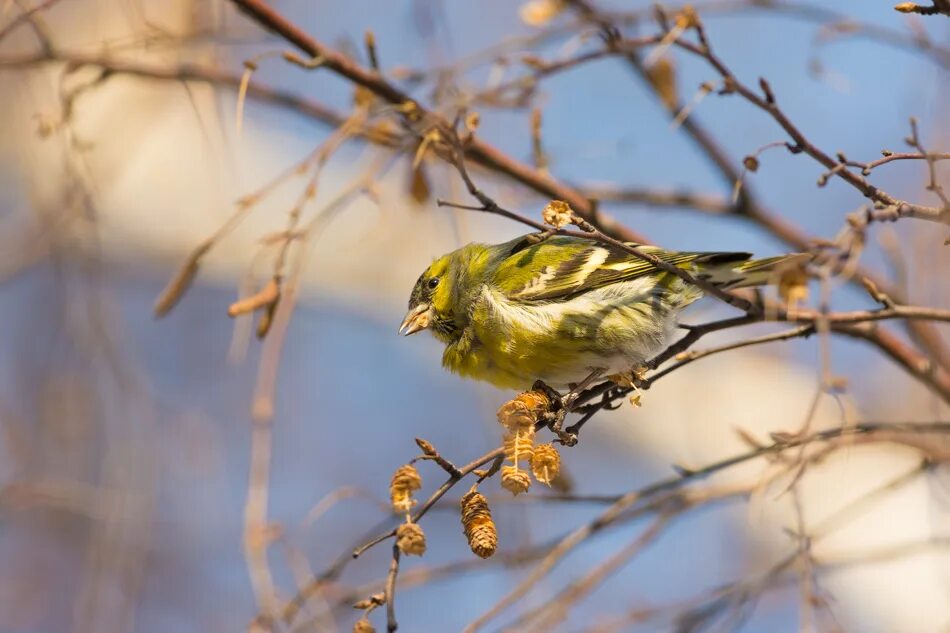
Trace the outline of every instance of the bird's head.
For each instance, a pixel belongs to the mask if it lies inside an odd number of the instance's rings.
[[[454,285],[456,281],[453,264],[454,252],[435,260],[419,277],[410,296],[407,314],[399,329],[399,334],[408,335],[430,328],[436,337],[448,343],[455,338],[457,329],[453,309]]]

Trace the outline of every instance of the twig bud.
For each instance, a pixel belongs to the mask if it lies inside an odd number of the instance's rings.
[[[372,595],[357,602],[353,606],[354,609],[365,610],[372,610],[386,603],[385,593],[378,593]]]
[[[353,626],[352,633],[376,633],[376,630],[368,618],[364,616],[355,622]]]
[[[437,452],[432,444],[428,441],[424,439],[420,438],[415,438],[415,442],[425,455],[431,457],[437,455]]]
[[[759,85],[765,97],[766,102],[769,104],[775,104],[775,98],[770,85],[765,78],[759,77]]]
[[[364,34],[364,43],[369,59],[370,67],[374,70],[378,72],[380,67],[379,66],[378,55],[376,45],[376,40],[373,31],[367,30]]]
[[[466,130],[470,133],[474,133],[477,129],[479,125],[480,121],[480,117],[479,113],[474,111],[467,114],[464,121]]]
[[[692,5],[687,4],[683,8],[675,17],[675,23],[677,27],[683,30],[699,27],[701,23],[698,14]]]

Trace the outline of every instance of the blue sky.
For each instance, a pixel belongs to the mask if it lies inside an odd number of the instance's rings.
[[[155,273],[107,272],[104,282],[125,325],[117,335],[142,372],[148,416],[117,395],[105,357],[90,368],[103,392],[105,429],[136,429],[129,441],[146,445],[143,468],[154,470],[156,497],[151,542],[141,544],[150,559],[135,620],[141,631],[235,630],[255,613],[241,548],[241,515],[246,486],[249,433],[248,401],[256,373],[256,354],[238,369],[225,362],[231,332],[220,311],[234,293],[201,282],[169,319],[155,323],[149,311],[162,282]],[[321,497],[344,485],[362,486],[383,498],[391,471],[416,452],[411,438],[421,435],[458,460],[492,449],[498,438],[488,421],[505,394],[465,382],[440,370],[437,345],[396,337],[392,328],[326,297],[298,309],[281,366],[275,438],[271,514],[275,521],[294,526]],[[901,149],[909,115],[920,116],[925,142],[946,145],[947,129],[939,130],[941,100],[947,100],[947,74],[922,56],[857,38],[826,47],[820,55],[827,68],[847,78],[847,90],[817,78],[807,70],[816,25],[757,11],[741,16],[708,16],[707,31],[715,50],[745,82],[768,76],[779,103],[805,134],[831,153],[840,150],[858,161],[874,159],[882,148]],[[544,140],[553,157],[552,172],[574,183],[614,182],[629,186],[681,187],[729,195],[729,189],[680,131],[673,131],[648,92],[619,60],[604,60],[543,82]],[[460,3],[359,1],[316,3],[300,1],[278,4],[314,37],[335,45],[359,43],[366,28],[374,31],[384,69],[449,61],[497,41],[501,35],[531,32],[517,20],[517,3],[504,1]],[[762,563],[736,527],[742,505],[725,503],[688,515],[580,608],[564,630],[581,630],[595,613],[616,613],[637,603],[662,602],[695,595]],[[2,288],[0,306],[21,336],[0,338],[0,383],[10,395],[23,383],[25,364],[38,375],[81,362],[82,354],[65,340],[60,321],[35,307],[56,312],[66,273],[46,264]],[[814,185],[822,169],[810,158],[769,150],[749,180],[766,206],[818,236],[832,237],[863,198],[844,184]],[[677,210],[656,210],[612,205],[605,209],[658,243],[678,249],[780,251],[786,248],[749,224]],[[457,630],[511,590],[513,576],[491,570],[399,595],[400,620],[404,631]],[[671,474],[667,463],[645,452],[637,455],[603,440],[570,453],[580,492],[622,492]],[[774,122],[735,97],[708,97],[695,112],[736,161],[765,143],[785,139]],[[316,570],[382,517],[378,509],[362,500],[348,500],[309,530],[296,532],[297,542]],[[508,540],[554,537],[594,515],[597,506],[526,508],[501,505],[499,524]],[[0,543],[0,554],[12,557],[27,544],[37,550],[60,553],[67,569],[57,588],[76,591],[81,564],[66,538],[48,526],[38,531],[18,522]],[[324,71],[308,73],[273,60],[263,64],[259,77],[345,109],[351,89]],[[485,110],[480,135],[516,157],[530,159],[527,114]],[[631,525],[600,537],[564,562],[541,591],[559,587],[631,539]],[[765,600],[743,631],[797,631],[796,593],[780,591]],[[454,560],[466,552],[454,515],[435,513],[431,518],[432,546],[425,562]],[[834,9],[868,23],[906,31],[906,19],[884,2],[857,0],[832,3]],[[875,180],[897,196],[920,199],[922,174],[915,166],[894,165],[875,173]],[[248,111],[260,121],[306,137],[325,134],[310,122],[254,104]],[[705,64],[677,55],[680,92],[685,96],[715,76]],[[354,564],[346,579],[355,582],[381,577],[389,556],[385,546]],[[858,370],[873,357],[854,344],[835,345],[840,371]],[[432,6],[437,26],[431,37],[420,32],[412,15]],[[775,354],[814,364],[815,345],[806,343]],[[276,546],[271,558],[283,588],[294,586],[291,574]],[[931,37],[947,45],[948,26],[926,22]],[[71,619],[68,600],[49,623],[56,629]],[[502,201],[534,215],[537,199]],[[233,68],[260,48],[232,49]],[[14,188],[0,193],[7,208],[20,198]],[[881,265],[880,254],[873,244],[866,262]],[[860,304],[864,298],[845,293],[841,304]],[[499,229],[499,241],[521,229]],[[485,79],[485,68],[471,73],[472,81]],[[429,469],[427,487],[440,477]],[[34,403],[24,400],[17,405],[27,412]],[[108,432],[99,448],[108,454]]]

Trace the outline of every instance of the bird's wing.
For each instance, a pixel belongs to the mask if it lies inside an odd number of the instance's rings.
[[[511,253],[499,266],[493,275],[492,284],[510,299],[522,302],[566,300],[585,292],[611,284],[652,274],[658,270],[654,265],[612,245],[601,244],[587,239],[557,236],[535,243],[525,240],[518,242]],[[631,243],[630,245],[670,263],[687,269],[701,276],[704,268],[714,268],[746,261],[751,255],[747,253],[707,252],[675,252]]]

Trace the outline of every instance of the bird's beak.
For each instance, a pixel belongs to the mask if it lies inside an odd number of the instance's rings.
[[[416,333],[428,327],[430,323],[432,311],[430,305],[426,303],[422,303],[413,308],[408,312],[399,329],[399,333],[406,336]]]

